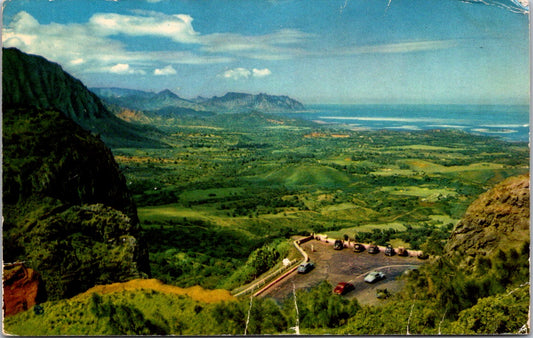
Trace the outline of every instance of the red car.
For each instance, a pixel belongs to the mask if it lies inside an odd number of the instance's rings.
[[[341,282],[334,288],[333,292],[340,295],[343,295],[355,289],[354,285],[350,283],[345,282]]]

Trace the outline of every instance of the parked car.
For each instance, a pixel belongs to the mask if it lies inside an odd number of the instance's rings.
[[[335,240],[334,244],[334,248],[335,250],[339,250],[343,249],[344,245],[342,241],[343,240]]]
[[[376,254],[380,252],[380,248],[379,250],[378,246],[374,245],[370,245],[367,250],[368,252],[368,253],[372,254]]]
[[[365,251],[365,249],[364,245],[358,243],[354,245],[354,252],[358,252],[357,253]]]
[[[306,262],[299,265],[297,270],[299,274],[304,274],[310,271],[314,268],[314,263],[310,262]]]
[[[385,250],[385,255],[388,256],[392,256],[396,254],[396,253],[392,246],[388,245]]]
[[[345,282],[341,282],[337,284],[338,285],[334,288],[333,292],[340,295],[343,295],[355,289],[354,285],[350,283]]]
[[[423,252],[421,252],[416,256],[420,259],[424,260],[429,258],[429,255]]]
[[[364,281],[368,283],[374,283],[379,281],[385,278],[385,274],[383,272],[379,271],[371,271],[366,277],[365,275]]]
[[[404,257],[409,255],[408,250],[403,247],[399,247],[397,250],[398,255]]]

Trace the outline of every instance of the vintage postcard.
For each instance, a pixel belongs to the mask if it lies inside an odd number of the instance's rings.
[[[2,174],[3,333],[11,335],[185,335],[457,335],[530,334],[530,52],[529,5],[527,0],[104,0],[11,0],[2,2]]]

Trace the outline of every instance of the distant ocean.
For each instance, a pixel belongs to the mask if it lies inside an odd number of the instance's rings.
[[[379,130],[383,129],[396,130],[406,130],[453,129],[462,130],[473,134],[493,136],[509,141],[529,141],[529,107],[525,105],[493,105],[489,106],[467,105],[308,105],[309,111],[287,114],[294,117],[298,117],[326,124],[343,124],[353,130]]]

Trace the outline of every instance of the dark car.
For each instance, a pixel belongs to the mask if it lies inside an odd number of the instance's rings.
[[[314,268],[314,263],[310,262],[306,262],[299,265],[297,270],[299,274],[304,274],[310,271]]]
[[[343,249],[344,246],[342,240],[335,240],[334,244],[334,248],[335,250],[339,250]]]
[[[390,245],[386,247],[385,251],[385,255],[388,256],[394,256],[396,253],[392,246],[390,246]]]
[[[429,255],[423,252],[420,252],[417,256],[419,259],[424,260],[429,258]]]
[[[358,252],[357,253],[365,251],[365,249],[364,245],[358,243],[354,245],[354,252]]]
[[[404,257],[408,256],[409,255],[408,250],[403,247],[399,247],[397,250],[398,255]]]
[[[350,283],[345,282],[341,282],[337,284],[338,285],[334,288],[333,292],[340,295],[343,295],[355,289],[354,285]]]
[[[380,248],[379,250],[378,246],[374,245],[370,245],[368,248],[368,253],[372,254],[376,254],[380,252]]]

